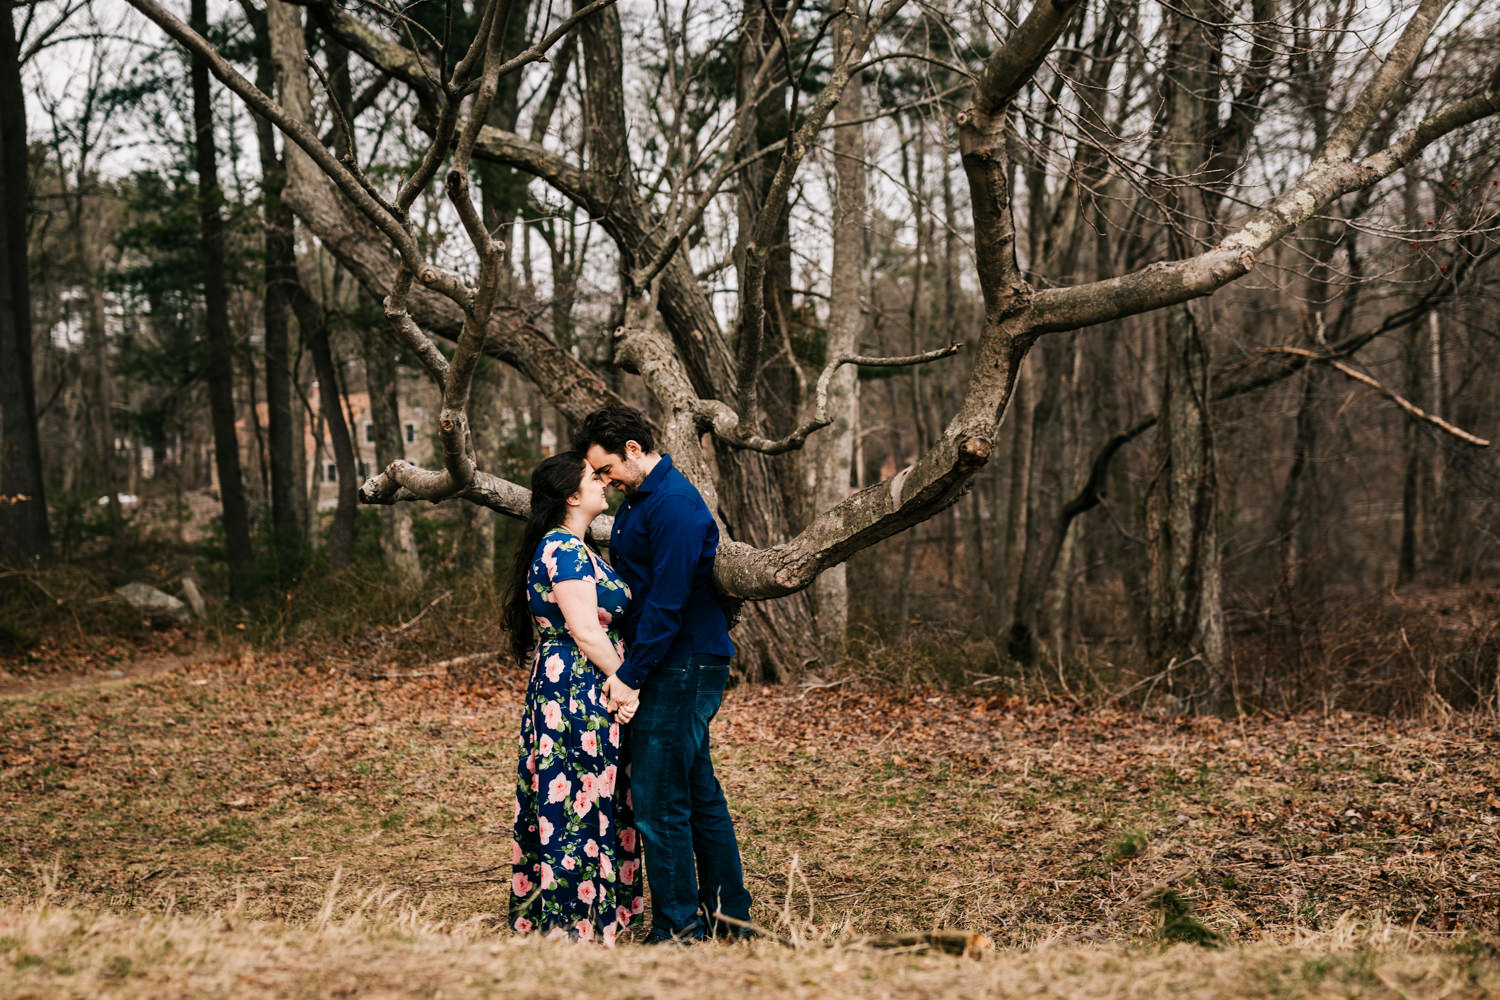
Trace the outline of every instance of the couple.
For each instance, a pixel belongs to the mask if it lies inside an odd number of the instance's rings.
[[[653,899],[648,943],[740,934],[750,906],[732,822],[711,762],[708,727],[721,702],[734,649],[711,581],[719,533],[700,494],[656,447],[643,413],[628,406],[611,406],[588,415],[574,440],[574,449],[543,461],[532,474],[531,511],[515,563],[504,612],[513,650],[521,663],[535,647],[521,730],[512,862],[511,925],[517,930],[612,943],[644,910],[640,854],[645,853]],[[607,485],[624,494],[609,541],[613,566],[601,561],[586,540],[590,523],[605,510]]]

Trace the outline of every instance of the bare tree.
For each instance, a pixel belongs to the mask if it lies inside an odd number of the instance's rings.
[[[902,359],[832,357],[789,433],[768,430],[757,374],[770,350],[766,272],[785,214],[784,197],[903,0],[863,12],[842,46],[801,49],[822,61],[821,86],[799,107],[778,144],[749,147],[772,168],[755,213],[744,221],[733,336],[726,335],[683,249],[708,208],[745,166],[731,157],[710,170],[680,223],[662,218],[632,168],[619,16],[605,0],[578,4],[566,19],[539,27],[531,47],[503,59],[501,4],[487,4],[473,42],[460,49],[415,45],[413,25],[398,17],[392,34],[325,0],[308,4],[319,25],[359,57],[402,82],[422,106],[432,141],[420,163],[391,197],[349,158],[338,159],[312,129],[298,11],[270,0],[269,14],[278,67],[279,102],[243,78],[204,39],[153,0],[130,2],[211,65],[226,85],[288,136],[288,201],[303,222],[365,286],[386,296],[386,313],[409,351],[443,387],[441,469],[394,462],[361,488],[367,503],[462,497],[513,514],[525,509],[525,492],[475,464],[467,406],[475,361],[486,348],[534,381],[561,412],[572,417],[614,397],[598,376],[547,338],[501,298],[506,247],[487,230],[470,193],[473,160],[480,157],[524,171],[583,208],[611,236],[618,259],[624,318],[613,345],[616,362],[640,375],[661,416],[662,441],[724,520],[727,536],[718,565],[718,582],[729,595],[758,600],[795,595],[854,553],[930,518],[956,502],[988,459],[1023,360],[1039,338],[1164,309],[1183,311],[1256,269],[1257,257],[1339,199],[1378,184],[1431,145],[1500,111],[1500,78],[1492,66],[1479,84],[1417,116],[1412,73],[1445,3],[1425,0],[1402,16],[1398,38],[1361,67],[1354,95],[1325,140],[1288,183],[1220,221],[1190,203],[1236,161],[1174,164],[1187,210],[1206,221],[1173,247],[1156,247],[1147,263],[1094,281],[1041,283],[1017,261],[1014,157],[1019,101],[1083,4],[1062,0],[1039,4],[1012,25],[995,9],[996,36],[955,127],[972,212],[975,276],[984,304],[984,326],[964,351],[968,365],[961,398],[913,465],[796,523],[775,489],[774,457],[796,450],[829,422],[827,383],[843,364],[932,361],[950,348]],[[538,59],[571,30],[578,33],[584,76],[584,159],[488,123],[500,78]],[[413,203],[447,162],[444,189],[472,247],[470,276],[440,266],[424,253],[410,219]],[[763,673],[799,664],[813,634],[793,627],[760,634]],[[756,71],[765,87],[789,58],[791,33],[782,23]],[[740,151],[756,121],[749,101],[728,122],[721,148]],[[781,622],[809,623],[806,606],[782,603],[775,611]],[[1183,374],[1202,393],[1205,368],[1195,361]],[[1373,126],[1389,115],[1403,123],[1381,138]],[[451,357],[437,347],[434,333],[454,339]],[[814,25],[849,15],[844,7]]]
[[[35,402],[26,225],[28,156],[24,90],[20,78],[22,58],[14,22],[18,9],[10,10],[0,26],[0,211],[4,217],[0,230],[0,284],[0,443],[0,549],[7,558],[16,559],[45,553],[51,548]]]
[[[199,212],[204,265],[205,328],[209,352],[208,377],[214,436],[214,451],[233,592],[242,590],[252,557],[248,508],[242,481],[233,389],[232,344],[228,313],[228,295],[224,267],[224,230],[219,203],[222,197],[217,178],[217,156],[209,82],[209,59],[199,51],[192,53],[194,143],[199,192]],[[207,0],[193,0],[193,20],[199,36],[207,31]]]

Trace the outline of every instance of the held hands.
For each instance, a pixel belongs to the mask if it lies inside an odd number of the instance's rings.
[[[629,723],[634,716],[639,706],[639,691],[630,687],[617,676],[611,676],[605,680],[603,691],[606,699],[606,709],[615,715],[616,721],[622,724]]]

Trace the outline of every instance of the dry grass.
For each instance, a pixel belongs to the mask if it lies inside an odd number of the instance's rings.
[[[1484,946],[1435,948],[1389,925],[1346,926],[1285,945],[1248,945],[1210,953],[1184,944],[1165,948],[1064,944],[991,954],[978,961],[929,954],[880,952],[858,944],[793,949],[766,942],[688,948],[603,948],[487,935],[473,923],[455,928],[437,927],[413,909],[380,905],[303,924],[246,920],[235,910],[206,915],[91,912],[38,903],[0,907],[0,988],[7,996],[174,997],[270,996],[343,997],[545,997],[603,995],[619,997],[1034,997],[1111,998],[1175,996],[1225,998],[1486,997],[1500,995],[1500,965]]]
[[[1160,719],[1058,703],[860,686],[733,690],[715,732],[721,775],[738,818],[758,922],[804,947],[707,948],[663,955],[650,949],[566,950],[509,938],[497,925],[507,899],[510,798],[519,678],[486,692],[456,691],[437,680],[358,681],[324,663],[252,655],[183,665],[173,673],[0,700],[0,994],[157,996],[265,992],[278,995],[465,995],[489,991],[554,996],[623,976],[622,994],[748,993],[758,995],[1155,995],[1172,989],[1200,996],[1489,995],[1500,919],[1500,765],[1494,721],[1462,716],[1439,728],[1346,715],[1249,720]],[[985,962],[873,952],[850,944],[869,934],[949,926],[985,931],[1001,949]],[[1193,918],[1231,943],[1222,952],[1163,946],[1162,890],[1191,905]]]

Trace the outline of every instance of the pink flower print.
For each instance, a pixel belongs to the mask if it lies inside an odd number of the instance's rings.
[[[534,621],[537,627],[542,628],[546,628],[551,627],[551,622],[543,616],[534,616]]]
[[[624,801],[627,808],[633,809],[633,798],[631,789],[627,788]],[[627,768],[626,774],[629,775],[630,773],[629,769]]]
[[[571,698],[570,696],[569,709],[570,713],[576,715],[581,711],[580,706],[576,698]]]
[[[618,840],[621,848],[627,852],[634,852],[636,845],[636,830],[632,827],[624,827],[619,831]]]
[[[513,896],[523,897],[529,893],[533,887],[533,884],[527,876],[522,872],[515,872],[513,876],[512,885]]]
[[[564,662],[561,656],[555,653],[545,660],[545,670],[548,681],[555,683],[560,679],[565,666]]]
[[[580,817],[584,816],[589,811],[591,804],[591,799],[584,790],[580,789],[573,801],[572,806],[574,814]]]
[[[592,939],[593,933],[593,928],[591,923],[587,920],[580,920],[575,928],[580,940],[588,940]]]
[[[610,725],[608,732],[608,738],[611,746],[617,748],[620,746],[620,727],[618,723]]]
[[[597,888],[592,880],[581,882],[577,889],[577,897],[579,901],[585,904],[592,904],[597,897]]]
[[[561,543],[557,541],[549,541],[544,546],[539,560],[545,568],[549,578],[555,578],[557,571],[557,562],[554,554]]]
[[[548,845],[551,837],[554,832],[554,826],[549,820],[544,817],[538,817],[539,840],[542,845]]]
[[[512,865],[520,864],[523,859],[523,852],[521,847],[517,841],[512,840]]]
[[[631,912],[627,906],[618,906],[616,912],[616,921],[620,927],[624,928],[629,926],[631,919]]]
[[[601,627],[608,628],[612,622],[612,614],[600,606],[598,609],[598,620]]]
[[[515,930],[521,933],[530,933],[533,929],[533,924],[529,919],[522,917],[516,920],[513,926]]]
[[[610,822],[606,813],[603,810],[599,810],[599,834],[602,838],[608,830]]]
[[[551,737],[543,734],[538,743],[538,751],[543,758],[550,757],[553,753],[555,744]]]
[[[643,912],[643,896],[637,894],[633,899],[631,905],[631,910],[632,914],[638,915]]]
[[[530,790],[535,793],[539,788],[539,774],[533,773],[530,780]]]
[[[595,840],[591,839],[586,842],[584,849],[584,853],[591,858],[599,856],[599,847]]]
[[[559,774],[548,784],[548,803],[555,803],[565,801],[571,791],[572,786],[565,774]]]
[[[606,925],[602,933],[602,940],[605,945],[612,947],[615,943],[617,932],[616,923],[611,923]]]
[[[537,768],[536,763],[536,755],[532,753],[527,756],[525,764],[527,771],[534,774]],[[544,748],[549,745],[551,741],[549,737],[543,736],[543,741],[542,745]],[[542,752],[544,756],[551,751],[543,748]]]
[[[613,881],[615,877],[614,867],[608,855],[605,854],[600,856],[600,877],[607,881]]]
[[[576,860],[570,855],[565,855],[561,863],[564,870],[573,871],[576,867]]]
[[[597,756],[599,749],[598,735],[596,731],[590,730],[583,733],[581,740],[581,746],[584,752],[591,756]]]
[[[567,934],[566,930],[560,926],[554,926],[545,936],[546,940],[562,939],[566,938]]]
[[[617,778],[617,769],[616,765],[611,764],[604,769],[599,776],[600,795],[604,797],[608,797],[612,796],[615,789]]]
[[[555,883],[555,876],[553,870],[549,864],[544,863],[541,865],[540,878],[540,887],[544,890],[551,889]]]
[[[586,772],[580,776],[581,791],[591,800],[597,797],[598,793],[597,784],[597,776]]]
[[[638,862],[635,860],[628,860],[621,863],[619,870],[619,880],[624,885],[634,885]]]
[[[562,729],[562,709],[556,700],[550,700],[543,706],[543,713],[544,723],[548,729],[557,730]]]

